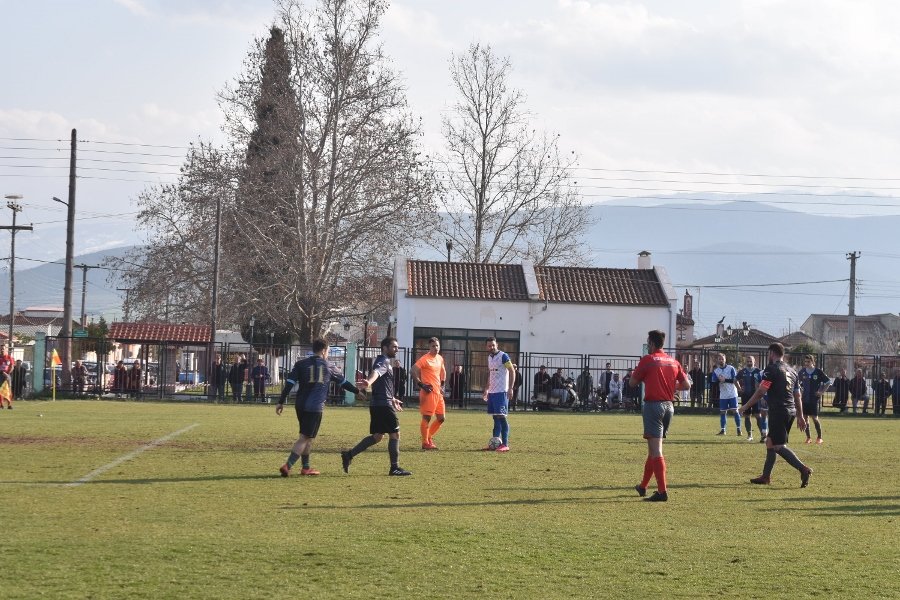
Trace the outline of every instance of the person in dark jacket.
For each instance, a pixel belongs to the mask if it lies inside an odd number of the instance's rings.
[[[209,395],[216,400],[224,400],[225,390],[225,384],[228,379],[228,370],[226,366],[223,362],[220,354],[216,354],[214,362],[212,366],[209,378]]]
[[[134,360],[132,367],[128,372],[127,382],[128,390],[130,396],[139,399],[142,387],[142,374],[141,365],[139,360]]]
[[[863,400],[863,414],[867,413],[869,400],[866,381],[863,375],[862,369],[856,368],[854,378],[850,380],[849,389],[853,409],[853,413],[856,413],[859,401]]]
[[[689,371],[689,375],[692,381],[690,396],[691,407],[703,407],[703,398],[706,387],[706,378],[704,373],[697,361],[693,361],[691,370]]]
[[[456,365],[453,372],[449,375],[449,383],[451,394],[450,398],[457,402],[459,408],[465,408],[465,402],[466,380],[462,365]]]
[[[240,354],[234,356],[234,361],[231,365],[228,372],[228,380],[231,390],[232,400],[237,403],[241,402],[243,387],[243,383],[245,379],[246,363],[246,358]]]
[[[888,380],[886,372],[882,371],[882,375],[873,381],[874,409],[875,416],[886,414],[887,399],[891,396],[891,382]]]
[[[119,360],[117,363],[113,373],[113,391],[115,394],[116,398],[120,398],[128,394],[128,371],[123,361]]]
[[[833,402],[833,406],[839,408],[841,413],[846,413],[849,398],[850,380],[847,376],[846,369],[841,367],[838,377],[837,376],[833,382],[833,389],[834,395]]]
[[[262,403],[266,402],[266,385],[269,380],[269,371],[262,358],[257,358],[257,364],[252,368],[251,376],[253,384],[254,397],[254,401]]]

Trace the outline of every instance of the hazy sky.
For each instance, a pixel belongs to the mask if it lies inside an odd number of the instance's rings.
[[[704,191],[740,193],[791,189],[805,194],[786,198],[819,214],[900,214],[900,162],[900,3],[888,0],[662,0],[642,1],[508,0],[394,0],[384,20],[381,38],[389,57],[406,82],[411,108],[424,119],[426,152],[440,144],[440,116],[452,99],[447,71],[448,56],[474,41],[487,42],[513,62],[513,84],[525,92],[537,127],[560,133],[562,149],[579,154],[579,186],[588,201],[626,202],[622,197],[678,191],[691,198]],[[216,92],[241,72],[241,63],[255,36],[265,36],[275,13],[270,0],[0,0],[0,50],[3,78],[0,109],[0,192],[24,194],[22,220],[36,222],[35,240],[55,230],[65,211],[50,196],[66,197],[66,143],[9,139],[67,140],[73,126],[85,143],[80,144],[79,217],[108,227],[78,240],[79,252],[133,241],[128,234],[135,195],[149,181],[172,180],[185,145],[196,138],[221,140]],[[820,195],[844,191],[864,196],[826,205]],[[164,156],[112,154],[108,151],[146,152]],[[122,142],[154,146],[113,146],[96,142]],[[86,177],[138,180],[125,182]]]

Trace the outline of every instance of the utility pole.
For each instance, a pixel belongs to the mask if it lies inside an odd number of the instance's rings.
[[[62,339],[62,364],[63,386],[67,388],[71,388],[71,361],[72,333],[71,329],[72,317],[72,286],[74,235],[76,183],[76,165],[77,131],[73,128],[71,132],[69,184],[68,195],[68,202],[61,202],[67,205],[66,263],[65,268],[64,291],[64,311],[62,328],[59,335]]]
[[[856,285],[856,261],[860,256],[860,252],[851,252],[846,255],[848,260],[850,260],[849,308],[848,321],[848,350],[847,369],[849,373],[853,373],[855,369],[853,362],[853,356],[855,353],[855,307]]]
[[[221,194],[216,194],[216,223],[214,247],[212,288],[211,290],[210,339],[207,364],[209,365],[207,372],[207,382],[210,383],[213,372],[215,369],[215,361],[216,345],[215,341],[217,325],[217,308],[219,276],[220,243],[221,223]],[[218,401],[217,388],[224,386],[223,382],[216,380],[216,386],[208,386],[208,393],[214,400]],[[222,374],[218,372],[214,374],[218,379]]]
[[[129,323],[129,310],[130,304],[129,299],[129,295],[133,288],[116,288],[117,291],[121,291],[125,292],[124,311],[124,321]]]
[[[12,226],[0,226],[0,230],[10,230],[11,234],[10,275],[10,303],[8,350],[9,355],[13,357],[13,342],[15,314],[15,235],[17,231],[22,230],[33,231],[33,226],[16,226],[16,219],[17,213],[21,211],[21,206],[15,202],[23,197],[15,194],[4,196],[8,201],[6,206],[13,211],[12,218]]]
[[[90,266],[82,264],[80,265],[74,265],[74,268],[79,268],[83,270],[82,293],[81,305],[80,322],[82,330],[86,328],[86,295],[87,273],[88,269],[95,269],[100,267],[98,266]]]

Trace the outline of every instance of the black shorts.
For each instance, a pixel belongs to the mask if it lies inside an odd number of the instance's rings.
[[[804,402],[802,403],[804,415],[813,416],[819,416],[819,402],[818,398],[817,398],[809,402]]]
[[[300,427],[300,434],[308,438],[314,438],[316,437],[322,421],[323,413],[321,412],[314,412],[302,411],[298,407],[296,411],[298,420]]]
[[[770,411],[768,419],[768,437],[773,445],[784,445],[788,443],[789,433],[795,420],[795,416],[780,412],[773,413]]]
[[[756,402],[749,410],[749,414],[759,414],[760,408],[760,401]],[[748,401],[749,401],[753,394],[749,394],[751,395],[741,396],[741,406],[746,405]]]
[[[378,406],[370,406],[370,434],[385,434],[398,432],[400,428],[396,413],[392,407]]]

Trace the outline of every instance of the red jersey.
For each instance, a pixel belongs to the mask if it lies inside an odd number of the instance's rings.
[[[652,402],[672,401],[675,394],[675,382],[687,380],[687,376],[680,363],[660,350],[651,354],[644,356],[634,370],[628,384],[635,387],[637,383],[643,382],[645,386],[645,401]]]
[[[13,363],[12,356],[5,354],[0,356],[0,372],[6,373],[10,373]]]

